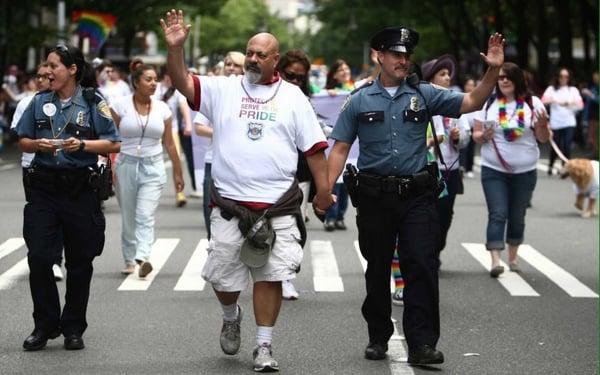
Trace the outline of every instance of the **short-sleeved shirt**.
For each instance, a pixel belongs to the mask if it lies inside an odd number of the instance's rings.
[[[524,127],[523,134],[512,142],[505,139],[503,130],[499,123],[499,104],[497,99],[490,104],[485,106],[482,110],[477,112],[476,119],[480,121],[488,120],[496,122],[494,129],[494,136],[495,148],[493,142],[488,142],[482,145],[481,150],[481,165],[505,173],[524,173],[536,169],[540,153],[533,128],[535,115],[531,110],[536,110],[545,112],[545,107],[538,97],[532,96],[531,101],[533,109],[526,103],[523,104],[524,116]],[[508,128],[514,128],[518,127],[518,118],[516,113],[517,101],[513,101],[506,103],[506,112],[508,120]],[[502,157],[505,162],[510,166],[512,170],[508,171],[499,158],[498,153]]]
[[[443,139],[440,144],[440,148],[444,161],[445,165],[440,165],[441,169],[446,170],[444,169],[454,170],[458,169],[460,165],[459,160],[459,150],[463,148],[467,145],[470,138],[470,130],[468,122],[464,115],[459,117],[458,119],[437,115],[432,117],[432,121],[435,127],[437,136],[444,135]],[[459,138],[457,143],[450,139],[450,133],[453,127],[459,128]]]
[[[360,144],[358,162],[359,170],[384,176],[398,176],[411,175],[423,169],[427,163],[426,150],[426,133],[429,120],[426,115],[425,105],[427,105],[430,115],[440,115],[457,118],[460,114],[460,109],[464,94],[443,89],[422,81],[419,85],[422,96],[415,89],[403,81],[393,96],[388,93],[377,78],[372,84],[363,86],[351,96],[342,108],[331,137],[337,141],[352,144],[357,136]]]
[[[253,85],[243,76],[217,77],[193,76],[195,92],[192,110],[198,110],[211,120],[214,131],[213,138],[212,178],[220,194],[224,197],[243,202],[274,203],[289,189],[295,177],[299,150],[309,155],[328,146],[311,104],[298,87],[278,78],[275,82],[265,85]]]
[[[66,139],[73,137],[84,140],[97,139],[103,139],[115,142],[120,142],[119,133],[112,119],[108,105],[102,96],[96,91],[94,100],[90,106],[83,96],[81,87],[78,87],[69,101],[63,103],[55,93],[51,91],[37,93],[23,114],[17,125],[17,133],[19,138],[42,139]],[[33,161],[33,165],[56,169],[71,169],[91,166],[97,163],[97,154],[84,151],[77,151],[68,153],[59,150],[56,154],[37,152]]]
[[[110,105],[120,118],[119,130],[122,140],[120,152],[127,155],[144,157],[157,155],[162,153],[163,149],[161,140],[164,132],[165,127],[164,122],[170,118],[172,114],[166,103],[156,99],[151,99],[151,108],[149,116],[140,116],[135,109],[133,105],[133,98],[130,94],[129,96],[122,97]],[[145,131],[142,130],[145,125]]]
[[[583,101],[578,89],[572,86],[563,86],[557,89],[550,85],[545,91],[542,98],[543,101],[572,102],[576,104],[573,106],[565,106],[555,103],[550,104],[550,128],[554,130],[570,127],[575,127],[577,123],[575,113],[583,108]]]
[[[16,129],[16,126],[18,123],[25,110],[29,105],[31,101],[34,97],[35,93],[32,93],[32,95],[23,97],[19,102],[13,115],[13,118],[11,124],[11,129]],[[30,166],[35,154],[31,153],[23,152],[22,155],[22,159],[21,164],[24,169]]]
[[[193,121],[194,124],[199,124],[207,126],[212,127],[212,124],[208,118],[201,113],[199,111],[194,118]],[[212,142],[212,138],[210,138],[209,141],[204,158],[205,163],[207,163],[211,164],[212,162],[213,151]]]

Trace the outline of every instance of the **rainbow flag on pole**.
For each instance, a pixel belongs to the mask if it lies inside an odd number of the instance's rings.
[[[108,13],[83,10],[84,11],[74,11],[72,14],[72,22],[78,23],[76,30],[80,38],[88,38],[90,42],[91,51],[96,52],[100,49],[108,36],[110,31],[116,23],[116,17]]]

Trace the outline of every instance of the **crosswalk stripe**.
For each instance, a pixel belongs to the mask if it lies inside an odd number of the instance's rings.
[[[19,279],[28,274],[29,270],[27,259],[28,258],[24,258],[0,276],[0,290],[10,289]]]
[[[343,292],[344,290],[343,282],[339,274],[337,263],[331,242],[332,241],[325,241],[313,240],[311,243],[311,256],[313,271],[313,280],[315,292]]]
[[[9,239],[4,242],[5,243],[0,244],[0,259],[1,259],[10,254],[21,247],[25,244],[25,242],[23,238],[9,238]]]
[[[561,288],[572,297],[589,298],[598,298],[598,294],[582,283],[572,275],[565,270],[554,263],[535,249],[529,245],[520,245],[518,255],[539,271],[545,275],[553,282]]]
[[[540,296],[521,276],[514,272],[506,272],[501,275],[497,279],[504,288],[513,296]],[[483,244],[471,243],[462,243],[462,246],[488,271],[491,271],[491,266],[490,255]],[[508,269],[506,264],[501,261],[500,263],[507,271]]]
[[[394,333],[388,343],[388,354],[390,371],[392,375],[414,375],[414,372],[407,362],[408,356],[404,344],[401,342],[406,339],[403,335],[399,334],[397,327],[397,321],[392,318],[394,326]]]
[[[367,263],[367,262],[362,255],[360,251],[360,249],[359,242],[355,239],[354,244],[355,251],[361,264],[364,273],[365,271],[366,273]],[[390,291],[395,291],[396,286],[395,284],[395,280],[392,273],[390,280]]]
[[[205,286],[205,282],[201,275],[202,268],[203,268],[207,258],[208,239],[201,239],[186,266],[174,289],[177,291],[202,291]]]
[[[138,291],[147,290],[179,242],[179,239],[161,238],[156,240],[152,247],[151,254],[149,260],[153,267],[153,271],[143,279],[138,278],[137,271],[127,277],[118,288],[119,291]]]

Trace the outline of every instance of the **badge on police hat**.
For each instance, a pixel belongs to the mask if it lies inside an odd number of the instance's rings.
[[[415,112],[419,111],[419,100],[417,96],[412,96],[410,99],[410,103],[409,108],[410,110]]]
[[[97,105],[98,112],[104,117],[108,119],[112,120],[112,116],[109,108],[105,100],[101,100]]]
[[[248,129],[247,133],[248,137],[252,140],[257,140],[263,137],[263,132],[264,124],[260,123],[253,122],[249,122],[248,125]]]
[[[56,114],[57,108],[53,103],[45,103],[42,108],[44,114],[50,117],[54,116]]]
[[[77,115],[76,120],[77,125],[82,126],[86,125],[85,124],[85,120],[84,113],[83,111],[79,111]]]

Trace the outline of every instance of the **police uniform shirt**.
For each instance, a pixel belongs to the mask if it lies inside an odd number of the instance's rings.
[[[116,142],[120,141],[118,131],[112,119],[109,108],[102,96],[97,93],[93,105],[89,105],[83,96],[81,87],[78,87],[72,98],[67,103],[63,104],[55,93],[51,91],[42,92],[37,94],[23,114],[17,125],[17,131],[19,138],[41,139],[66,139],[73,137],[83,140],[98,139],[104,139]],[[55,153],[37,152],[32,165],[56,169],[68,169],[85,167],[97,164],[97,154],[81,151],[77,151],[70,153],[59,151]]]
[[[353,94],[343,106],[333,131],[331,138],[351,145],[358,135],[359,147],[358,170],[385,176],[398,176],[411,175],[424,168],[427,162],[426,155],[426,132],[428,120],[425,110],[426,104],[430,114],[458,118],[464,94],[439,88],[425,82],[418,84],[423,97],[414,88],[403,82],[392,97],[376,78],[372,84],[363,87]]]

